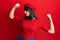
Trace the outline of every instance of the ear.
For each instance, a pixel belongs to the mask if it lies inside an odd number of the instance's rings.
[[[23,12],[26,13],[26,10]]]

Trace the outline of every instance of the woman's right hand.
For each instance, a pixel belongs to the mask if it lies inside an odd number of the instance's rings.
[[[20,6],[19,2],[18,4],[17,2],[14,7],[17,8],[21,7]]]

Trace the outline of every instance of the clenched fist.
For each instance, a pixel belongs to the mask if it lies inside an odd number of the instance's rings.
[[[53,19],[51,17],[51,14],[47,14],[47,16],[49,19]]]
[[[19,2],[18,4],[17,2],[14,7],[17,8],[21,7],[20,6]]]

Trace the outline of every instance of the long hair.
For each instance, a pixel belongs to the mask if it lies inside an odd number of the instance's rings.
[[[37,19],[36,15],[35,14],[34,10],[28,7],[24,6],[24,12],[25,10],[30,12],[30,14],[27,18],[26,14],[24,18],[26,19],[30,19],[30,20],[34,18]]]

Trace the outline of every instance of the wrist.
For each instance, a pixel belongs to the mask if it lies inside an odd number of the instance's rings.
[[[12,7],[15,9],[16,9],[16,6]]]

